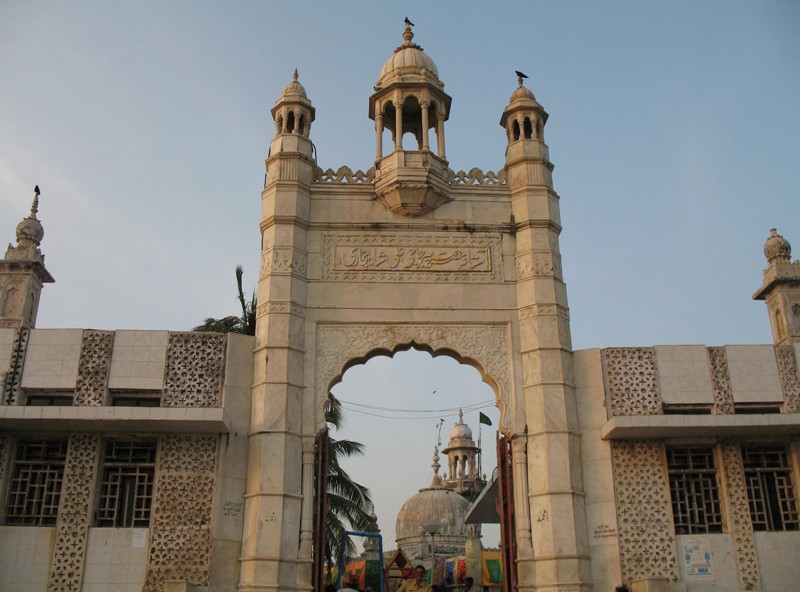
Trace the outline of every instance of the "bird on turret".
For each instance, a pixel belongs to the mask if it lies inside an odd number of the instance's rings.
[[[520,71],[516,70],[515,73],[516,74],[518,78],[525,79],[529,78],[528,76]]]
[[[411,26],[415,26],[413,22],[410,21],[408,17],[405,17],[404,22],[406,25]]]

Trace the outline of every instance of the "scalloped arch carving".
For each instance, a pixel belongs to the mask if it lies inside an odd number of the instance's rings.
[[[510,399],[511,381],[508,326],[502,325],[338,325],[319,325],[317,333],[317,362],[315,386],[316,428],[322,428],[323,408],[328,389],[338,382],[349,367],[360,364],[377,355],[390,355],[396,351],[416,347],[437,355],[449,355],[462,363],[468,364],[476,368],[484,381],[494,389],[500,413],[500,430],[510,434],[512,424]]]

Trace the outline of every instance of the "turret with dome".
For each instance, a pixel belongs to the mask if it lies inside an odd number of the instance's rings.
[[[486,482],[480,475],[479,461],[480,449],[474,442],[471,428],[463,420],[463,411],[459,408],[458,420],[451,430],[448,445],[442,452],[448,456],[448,477],[444,479],[444,484],[458,493],[472,500],[485,488]]]
[[[440,80],[435,63],[413,40],[411,25],[407,23],[403,34],[404,42],[397,48],[381,70],[374,93],[369,100],[369,117],[375,121],[376,134],[375,187],[377,199],[392,211],[407,216],[419,216],[430,212],[450,200],[449,171],[445,153],[444,123],[449,117],[451,97],[444,92],[444,83]],[[390,131],[393,142],[393,152],[383,156],[383,136],[385,128]],[[404,145],[402,136],[410,132],[416,140],[416,151]],[[429,129],[434,129],[437,140],[435,154],[430,144]]]

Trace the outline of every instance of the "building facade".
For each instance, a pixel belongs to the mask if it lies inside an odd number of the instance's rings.
[[[508,144],[503,171],[451,171],[446,158],[445,132],[451,104],[434,62],[415,42],[409,25],[400,44],[382,68],[368,107],[376,129],[376,159],[365,171],[319,168],[310,139],[316,112],[296,74],[272,108],[276,131],[266,162],[268,181],[262,194],[262,250],[255,338],[159,331],[52,330],[34,327],[42,285],[52,280],[38,245],[44,236],[35,203],[0,265],[0,369],[4,386],[0,415],[0,588],[24,592],[96,590],[144,591],[203,590],[218,592],[305,591],[312,590],[315,437],[324,426],[324,396],[348,368],[375,356],[416,346],[473,365],[496,393],[501,432],[512,444],[514,558],[518,591],[607,591],[623,584],[636,591],[764,590],[790,592],[800,580],[797,500],[800,459],[800,266],[777,231],[768,241],[765,280],[756,297],[766,301],[776,343],[764,346],[675,346],[573,351],[559,249],[561,222],[544,132],[548,116],[521,78],[499,120]],[[387,134],[394,148],[383,154]]]

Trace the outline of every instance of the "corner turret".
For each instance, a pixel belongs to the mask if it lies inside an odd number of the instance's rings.
[[[279,152],[298,153],[310,159],[312,159],[313,149],[310,137],[311,125],[315,118],[315,110],[307,95],[305,88],[300,84],[297,69],[294,69],[293,80],[285,88],[280,97],[272,108],[271,113],[275,123],[276,134],[271,143],[270,152],[273,156]]]
[[[17,247],[9,245],[4,258],[0,262],[0,327],[21,328],[31,328],[35,326],[41,290],[44,283],[54,283],[54,279],[44,266],[44,257],[39,247],[45,231],[37,217],[40,191],[37,185],[34,190],[34,197],[29,216],[23,219],[18,225],[16,231]]]
[[[768,266],[763,273],[764,280],[761,288],[754,294],[753,299],[766,301],[775,345],[788,345],[800,342],[800,260],[791,261],[791,244],[773,228],[764,246],[764,254],[767,259]]]

